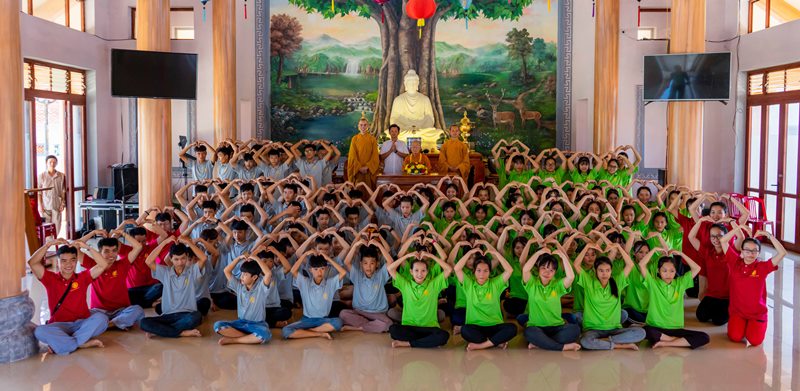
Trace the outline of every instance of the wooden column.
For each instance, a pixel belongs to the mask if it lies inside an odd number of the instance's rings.
[[[145,210],[151,207],[171,206],[172,195],[171,188],[171,142],[171,101],[163,99],[149,99],[139,98],[138,103],[138,162],[139,198],[140,210]],[[137,26],[137,50],[170,52],[170,0],[137,0],[136,22]]]
[[[20,1],[6,1],[0,9],[0,62],[0,106],[0,158],[0,185],[4,190],[0,200],[0,246],[4,255],[0,258],[2,269],[0,276],[0,298],[4,298],[19,295],[21,291],[21,282],[25,269],[25,226],[24,211],[29,208],[23,194],[23,83],[20,32]]]
[[[603,154],[615,149],[617,141],[618,88],[619,80],[618,74],[619,62],[619,45],[620,5],[619,0],[604,0],[596,2],[595,36],[594,88],[593,143],[594,153]]]
[[[237,99],[236,76],[236,14],[235,10],[236,4],[235,0],[213,0],[212,5],[213,77],[213,116],[215,143],[219,142],[226,138],[236,139],[237,135],[236,126]]]
[[[685,185],[692,189],[701,189],[702,185],[703,120],[703,102],[669,102],[668,106],[667,143],[667,182],[672,184]],[[706,0],[672,0],[670,53],[705,52],[706,15]]]

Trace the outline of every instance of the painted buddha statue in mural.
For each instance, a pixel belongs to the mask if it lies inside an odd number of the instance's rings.
[[[442,132],[434,128],[434,118],[432,105],[430,99],[418,91],[419,85],[419,77],[414,70],[409,70],[404,78],[404,82],[405,92],[397,96],[394,100],[391,108],[390,117],[390,123],[399,125],[401,131],[398,138],[406,142],[409,137],[422,139],[422,148],[435,152],[436,146],[436,142]]]

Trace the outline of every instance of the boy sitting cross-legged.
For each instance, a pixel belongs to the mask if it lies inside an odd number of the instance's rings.
[[[243,255],[238,257],[225,267],[224,272],[228,282],[228,287],[237,295],[237,305],[238,319],[234,321],[219,321],[214,324],[214,331],[223,336],[219,341],[219,345],[234,344],[262,344],[268,342],[272,336],[265,320],[266,316],[265,308],[269,297],[272,291],[277,292],[277,284],[272,284],[272,271],[267,265],[265,261],[253,255],[247,256]],[[241,264],[239,279],[235,278],[232,271],[242,260],[247,260]]]
[[[342,330],[342,321],[338,318],[328,318],[335,292],[342,288],[342,281],[348,273],[345,269],[327,255],[314,250],[306,252],[303,257],[294,264],[291,270],[295,285],[299,289],[303,305],[303,316],[300,321],[290,324],[282,329],[283,339],[322,337],[332,339],[331,332]],[[311,279],[300,273],[300,269],[307,260],[309,262]],[[329,264],[337,270],[338,275],[328,275]]]

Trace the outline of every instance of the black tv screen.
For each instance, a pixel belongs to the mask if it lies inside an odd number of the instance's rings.
[[[119,97],[130,97],[196,100],[197,74],[197,54],[112,49],[111,55],[112,91],[112,96]]]
[[[705,53],[644,56],[644,101],[681,101],[704,100],[730,100],[730,79],[731,53]]]

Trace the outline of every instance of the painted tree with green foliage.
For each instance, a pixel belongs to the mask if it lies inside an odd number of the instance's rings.
[[[526,28],[519,30],[515,27],[507,33],[506,42],[508,43],[507,48],[509,57],[513,59],[520,59],[522,64],[521,69],[521,78],[524,82],[528,77],[527,65],[528,57],[533,53],[533,40]]]
[[[420,77],[419,91],[430,98],[433,108],[436,128],[446,129],[438,84],[435,57],[435,37],[437,23],[441,20],[473,20],[479,17],[484,17],[491,20],[518,20],[524,8],[532,4],[533,0],[482,0],[474,0],[469,8],[465,10],[460,0],[442,0],[437,3],[436,13],[426,21],[420,38],[416,20],[409,18],[404,11],[409,0],[390,0],[381,6],[372,0],[335,0],[335,7],[332,11],[330,0],[289,0],[289,2],[311,13],[318,13],[327,19],[348,14],[352,12],[362,17],[374,20],[379,27],[382,51],[382,62],[378,75],[378,91],[371,131],[376,135],[388,128],[391,108],[394,98],[403,92],[403,78],[409,69],[414,69]]]

